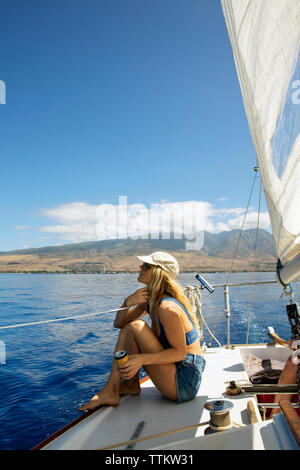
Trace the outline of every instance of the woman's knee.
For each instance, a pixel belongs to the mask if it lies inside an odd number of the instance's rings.
[[[144,321],[142,320],[135,320],[125,325],[121,330],[120,334],[125,336],[141,332],[141,331],[144,327],[146,325]]]
[[[293,363],[291,359],[291,357],[290,356],[286,362],[285,369],[288,372],[293,374],[294,373],[296,374],[298,366],[294,364]]]
[[[121,328],[120,333],[121,334],[126,334],[129,328],[130,323],[129,323],[125,325]]]
[[[279,382],[279,384],[296,383],[297,367],[297,366],[292,363],[291,358],[288,358],[285,365],[280,377]]]
[[[134,333],[137,332],[139,333],[146,325],[146,323],[142,320],[141,320],[138,319],[133,321],[128,324],[128,329],[129,331]]]

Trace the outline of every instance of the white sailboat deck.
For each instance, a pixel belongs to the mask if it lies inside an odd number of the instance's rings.
[[[282,415],[277,415],[274,420],[262,421],[254,395],[241,395],[234,397],[226,396],[226,387],[230,381],[249,380],[243,361],[246,351],[262,359],[269,358],[286,360],[289,354],[288,349],[278,346],[254,346],[237,347],[233,349],[213,348],[204,353],[206,364],[202,382],[197,397],[193,400],[179,405],[162,397],[153,385],[150,379],[142,383],[142,393],[138,396],[126,396],[122,398],[119,406],[101,408],[42,448],[47,449],[97,449],[108,446],[121,450],[128,449],[128,444],[118,445],[133,438],[142,438],[209,421],[210,417],[209,411],[204,408],[204,404],[208,401],[217,399],[230,400],[234,406],[230,412],[231,421],[240,425],[229,430],[208,435],[203,435],[207,425],[135,443],[132,447],[136,450],[145,449],[184,449],[188,450],[201,449],[299,449]],[[253,404],[258,423],[250,424],[247,406],[249,399]],[[144,426],[139,434],[135,435],[140,423]]]

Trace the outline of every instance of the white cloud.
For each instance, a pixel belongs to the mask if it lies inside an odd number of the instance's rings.
[[[119,196],[119,204],[105,204],[93,205],[82,202],[75,202],[43,210],[43,215],[54,220],[56,224],[39,227],[40,232],[56,235],[62,240],[74,242],[122,238],[148,238],[148,234],[153,238],[158,238],[158,234],[162,233],[164,238],[168,239],[171,231],[175,233],[175,237],[180,239],[183,235],[191,237],[197,232],[206,231],[215,233],[241,228],[244,218],[245,208],[231,208],[217,209],[210,203],[202,201],[167,202],[154,203],[147,207],[142,204],[127,204],[127,196]],[[257,227],[257,212],[250,208],[245,225],[245,229]],[[260,214],[260,228],[270,228],[269,214],[266,212]]]
[[[80,221],[84,221],[92,223],[97,221],[97,207],[99,206],[94,206],[87,203],[78,202],[74,202],[74,203],[57,206],[53,208],[43,210],[43,215],[54,219],[60,222],[64,223],[68,222],[69,223]]]
[[[237,229],[241,229],[243,225],[244,219],[245,210],[239,209],[230,209],[225,213],[220,211],[220,214],[215,214],[221,216],[221,220],[215,222],[215,228],[214,232],[227,231]],[[247,214],[244,225],[244,229],[252,229],[257,227],[258,219],[258,213],[252,210],[250,210]],[[261,212],[259,218],[259,228],[266,229],[270,228],[270,220],[268,212]],[[231,215],[232,214],[236,216],[223,221],[222,218],[225,219],[227,215]]]

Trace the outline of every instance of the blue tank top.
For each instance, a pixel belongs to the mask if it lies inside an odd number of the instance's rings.
[[[189,345],[195,342],[199,337],[196,329],[187,310],[185,308],[177,299],[170,297],[166,297],[161,300],[159,304],[164,300],[168,300],[172,301],[176,303],[184,310],[187,315],[193,326],[192,330],[185,334],[186,340],[186,345]],[[159,317],[158,316],[158,321],[160,329],[160,334],[158,338],[162,345],[165,349],[171,348],[171,345],[169,343],[164,330],[163,326],[160,321]],[[148,300],[147,307],[147,312],[150,313],[150,307],[149,302]]]

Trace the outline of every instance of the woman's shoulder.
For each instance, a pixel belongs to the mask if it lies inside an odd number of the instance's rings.
[[[172,314],[178,314],[180,315],[182,311],[182,307],[178,304],[176,299],[169,297],[164,297],[159,301],[158,310],[159,317],[162,318],[167,315]]]
[[[164,296],[159,300],[158,305],[161,306],[161,305],[170,307],[174,306],[183,308],[183,306],[180,301],[175,298],[176,297],[170,297]]]

